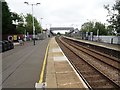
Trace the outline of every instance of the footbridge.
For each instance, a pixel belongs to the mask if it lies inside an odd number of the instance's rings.
[[[69,32],[69,33],[74,31],[74,27],[51,27],[50,30],[51,33],[54,33],[54,31],[65,31]]]

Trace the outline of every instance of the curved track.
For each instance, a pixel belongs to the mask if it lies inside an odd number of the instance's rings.
[[[81,76],[82,76],[84,80],[87,84],[89,87],[94,88],[120,88],[119,81],[120,69],[119,67],[120,63],[117,59],[109,57],[108,56],[98,52],[82,46],[77,43],[78,42],[72,42],[74,41],[63,38],[61,38],[57,39],[56,37],[56,39],[58,43],[70,61],[76,69]]]

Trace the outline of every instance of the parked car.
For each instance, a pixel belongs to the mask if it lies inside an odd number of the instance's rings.
[[[8,50],[12,49],[10,47],[10,43],[6,40],[2,41],[7,45],[7,50]]]
[[[14,47],[14,45],[12,41],[8,41],[10,44],[10,49],[13,49]]]
[[[2,41],[0,41],[0,54],[2,51]]]
[[[2,41],[0,41],[0,45],[1,43],[0,48],[2,48],[2,52],[9,50],[14,48],[14,45],[12,41],[4,40]]]
[[[7,45],[4,41],[0,41],[0,47],[2,52],[6,51],[7,49]]]

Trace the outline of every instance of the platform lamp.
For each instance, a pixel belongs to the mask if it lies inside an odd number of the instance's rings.
[[[32,13],[33,25],[33,43],[35,46],[35,29],[34,22],[33,11],[33,7],[35,5],[39,5],[41,3],[31,4],[27,3],[29,2],[24,2],[25,4],[30,5],[32,6]]]

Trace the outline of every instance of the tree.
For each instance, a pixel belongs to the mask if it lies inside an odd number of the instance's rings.
[[[62,34],[59,32],[58,31],[57,36],[60,36]]]
[[[23,23],[19,23],[16,27],[16,31],[17,33],[15,34],[25,34],[25,26],[24,28]]]
[[[23,15],[21,14],[19,15],[15,12],[11,12],[11,17],[14,22],[23,22]]]
[[[32,15],[31,14],[27,14],[27,16],[25,18],[27,23],[25,27],[28,33],[29,32],[31,34],[33,34],[33,22]],[[35,29],[35,33],[41,33],[42,31],[42,29],[38,22],[36,18],[34,16],[34,23]]]
[[[119,0],[115,2],[117,3],[113,5],[111,9],[109,5],[104,5],[104,8],[108,10],[108,14],[110,15],[106,15],[110,18],[106,20],[110,23],[110,28],[111,26],[114,32],[115,34],[115,32],[120,33],[120,1]]]
[[[99,30],[99,35],[107,35],[108,30],[104,27],[106,26],[100,22],[96,22],[93,30],[94,35],[97,35],[97,30]]]
[[[8,6],[6,2],[2,2],[2,34],[11,34],[13,32],[12,29],[12,22],[11,13]]]
[[[82,25],[81,30],[83,33],[89,32],[87,33],[90,34],[88,33],[93,32],[94,35],[97,35],[97,30],[99,30],[99,35],[107,35],[107,31],[108,31],[105,27],[105,25],[100,22],[93,22],[89,21],[91,22],[87,22]]]
[[[18,25],[12,24],[13,20],[15,23],[19,22],[23,22],[23,18],[22,15],[18,15],[18,14],[14,12],[10,12],[9,8],[6,2],[2,2],[2,34],[23,34],[24,28],[23,27],[23,23],[18,23]]]
[[[33,34],[32,23],[32,15],[31,14],[27,14],[27,16],[25,17],[27,24],[28,25],[24,25],[24,16],[25,15],[21,14],[20,15],[15,12],[10,12],[9,8],[6,2],[2,2],[2,34],[24,34],[25,33],[25,29],[31,34]],[[38,22],[36,18],[34,16],[34,21],[35,29],[36,33],[38,33],[42,32],[42,29]],[[15,24],[12,24],[13,21]]]
[[[25,34],[25,28],[24,22],[23,18],[24,20],[24,16],[25,15],[21,14],[20,15],[14,12],[12,12],[11,15],[11,17],[13,21],[16,26],[16,32],[13,34]]]
[[[94,22],[90,22],[92,21],[88,22],[87,22],[82,25],[81,30],[81,31],[85,33],[86,32],[92,32],[94,27]]]

